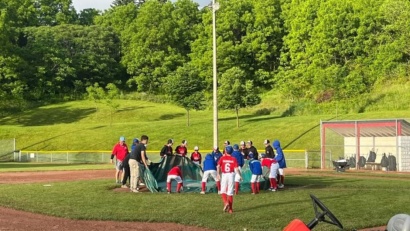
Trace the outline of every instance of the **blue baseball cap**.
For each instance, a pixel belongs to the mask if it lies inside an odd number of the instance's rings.
[[[123,141],[125,141],[125,137],[123,136],[122,135],[119,139],[119,141],[125,142]]]

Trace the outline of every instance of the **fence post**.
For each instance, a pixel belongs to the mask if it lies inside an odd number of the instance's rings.
[[[305,168],[308,169],[308,152],[309,151],[305,150]]]

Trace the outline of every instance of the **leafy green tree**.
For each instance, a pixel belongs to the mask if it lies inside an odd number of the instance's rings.
[[[190,38],[185,36],[191,36],[194,34],[187,31],[191,28],[191,19],[197,19],[197,15],[192,13],[199,10],[193,6],[198,6],[191,1],[185,0],[181,0],[181,4],[177,3],[175,7],[171,2],[161,3],[157,1],[148,1],[140,7],[136,21],[129,26],[127,36],[123,38],[128,41],[124,48],[124,53],[123,64],[127,67],[127,71],[132,77],[128,83],[131,85],[135,83],[138,87],[138,91],[154,93],[163,92],[163,84],[166,80],[167,76],[188,60]],[[186,23],[178,23],[178,20],[182,20]],[[188,15],[187,17],[181,17],[184,13]]]
[[[111,5],[111,7],[114,7],[127,5],[131,3],[136,4],[138,2],[140,2],[140,0],[114,0]]]
[[[203,92],[204,88],[204,84],[202,80],[198,76],[196,69],[189,65],[185,65],[182,67],[178,68],[174,74],[167,78],[167,86],[166,91],[169,96],[173,102],[182,107],[187,111],[187,126],[190,126],[190,110],[203,110],[205,106],[204,101],[204,96]]]
[[[106,87],[106,91],[104,97],[105,103],[110,109],[110,127],[112,124],[112,119],[113,115],[120,105],[119,104],[116,100],[117,99],[118,99],[120,95],[120,91],[115,84],[111,83],[108,83]]]
[[[83,25],[94,25],[94,19],[98,16],[100,15],[100,11],[93,8],[89,8],[87,9],[83,9],[78,15],[78,24]]]
[[[95,83],[92,85],[87,87],[86,89],[87,95],[87,99],[91,101],[95,104],[95,108],[97,112],[98,109],[98,103],[100,103],[105,97],[105,92],[103,88],[97,83]]]
[[[239,109],[242,108],[252,106],[259,104],[261,100],[257,93],[257,89],[254,85],[252,80],[247,80],[244,78],[245,72],[237,67],[233,67],[225,72],[219,79],[218,98],[218,106],[223,109],[234,109],[236,114],[237,122],[237,127],[239,127]]]

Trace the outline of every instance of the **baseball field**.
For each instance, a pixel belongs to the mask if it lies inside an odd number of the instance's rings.
[[[0,203],[2,216],[0,218],[0,230],[49,230],[58,228],[58,230],[127,230],[131,228],[137,230],[282,230],[292,219],[297,218],[308,224],[315,216],[309,195],[313,194],[323,202],[340,221],[346,230],[385,226],[390,218],[397,213],[409,213],[410,174],[375,171],[361,171],[351,170],[341,173],[331,170],[316,170],[286,169],[285,189],[275,192],[263,191],[259,194],[242,193],[234,197],[234,214],[223,213],[221,197],[215,193],[203,195],[196,193],[167,194],[163,193],[151,193],[146,190],[136,194],[120,188],[113,182],[114,172],[111,165],[69,165],[0,163]],[[339,230],[336,226],[321,222],[313,230]],[[374,228],[371,230],[384,230]]]

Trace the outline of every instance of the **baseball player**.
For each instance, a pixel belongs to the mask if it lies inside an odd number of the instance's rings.
[[[203,163],[203,169],[204,173],[202,179],[202,188],[200,194],[205,194],[206,188],[206,184],[209,176],[211,176],[216,182],[216,184],[218,192],[220,192],[220,182],[218,178],[217,177],[217,171],[216,163],[212,155],[211,154],[207,154]]]
[[[116,178],[116,183],[119,184],[121,183],[123,176],[123,163],[122,163],[124,159],[129,152],[127,144],[125,142],[125,137],[121,136],[119,139],[119,141],[113,148],[110,162],[113,163],[114,155],[116,158],[115,166],[116,170],[115,176]]]
[[[249,160],[250,158],[249,164],[249,168],[252,173],[251,180],[250,179],[251,185],[252,194],[256,194],[259,193],[260,187],[260,178],[262,174],[262,166],[260,161],[256,159],[254,159],[254,155],[253,154],[249,154]]]
[[[286,168],[286,162],[284,154],[282,148],[281,148],[279,140],[275,140],[273,143],[273,146],[276,151],[277,154],[275,158],[274,158],[277,162],[279,165],[279,182],[278,188],[284,188],[284,168]]]
[[[270,186],[269,190],[275,192],[277,189],[277,183],[276,179],[279,166],[278,162],[274,159],[270,158],[267,158],[265,154],[262,154],[261,157],[261,163],[262,167],[266,166],[269,170],[269,176]]]
[[[239,146],[236,144],[234,144],[233,147],[234,150],[232,154],[232,157],[236,158],[238,165],[239,172],[243,172],[241,170],[244,164],[244,157],[239,150]],[[239,191],[240,181],[240,176],[241,175],[237,174],[235,176],[235,195],[237,195]]]
[[[199,151],[199,147],[197,146],[194,147],[194,151],[191,155],[191,161],[196,164],[199,165],[201,165],[202,159],[201,153]]]
[[[212,151],[212,156],[213,156],[216,163],[218,163],[219,160],[223,155],[220,151],[218,146],[214,146],[213,153]]]
[[[181,166],[178,165],[170,169],[167,176],[167,191],[169,195],[171,192],[171,181],[173,180],[177,181],[177,187],[176,192],[179,193],[180,193],[180,190],[183,184],[182,177]]]
[[[217,178],[221,179],[221,193],[224,205],[223,211],[226,212],[233,213],[233,204],[234,184],[235,173],[240,175],[240,178],[242,178],[240,173],[238,169],[238,165],[236,159],[230,155],[234,152],[232,146],[227,146],[225,149],[225,155],[220,158],[217,167]]]
[[[175,152],[178,155],[180,155],[184,157],[187,155],[187,142],[186,140],[182,140],[182,141],[180,145],[176,147]]]

